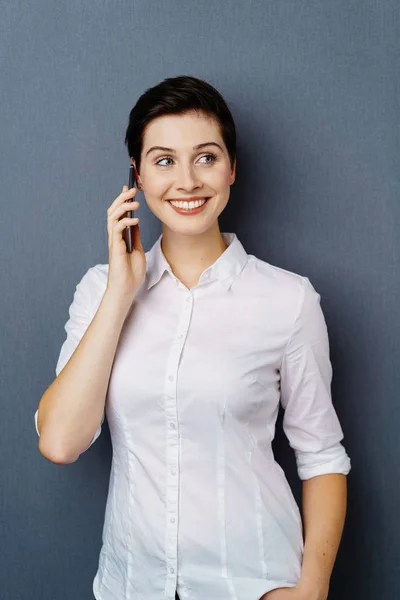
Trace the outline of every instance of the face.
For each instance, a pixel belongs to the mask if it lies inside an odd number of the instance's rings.
[[[235,181],[236,162],[231,170],[229,155],[220,133],[216,120],[202,114],[192,112],[184,115],[168,115],[156,118],[146,127],[141,157],[140,176],[138,176],[138,187],[144,192],[147,203],[153,214],[161,220],[163,225],[176,232],[185,233],[196,232],[196,234],[204,232],[215,225],[216,220],[227,204],[230,193],[230,187]],[[208,199],[201,211],[190,215],[176,213],[169,200],[188,200],[193,196]],[[163,147],[168,149],[159,149],[153,147]]]

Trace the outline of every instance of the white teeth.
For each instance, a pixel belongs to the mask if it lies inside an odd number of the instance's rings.
[[[190,210],[201,206],[207,201],[205,199],[201,200],[188,202],[184,202],[170,201],[171,204],[176,207],[183,209]]]

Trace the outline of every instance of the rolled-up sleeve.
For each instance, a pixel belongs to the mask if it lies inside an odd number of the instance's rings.
[[[98,308],[102,297],[101,282],[101,278],[99,274],[99,264],[89,268],[77,285],[74,294],[72,302],[69,308],[69,318],[64,326],[67,336],[61,347],[55,370],[57,377],[68,362],[90,324]],[[100,435],[105,416],[104,410],[102,419],[88,448],[91,446]],[[38,416],[38,408],[34,415],[35,426],[38,435],[40,435],[37,424]]]
[[[330,362],[329,341],[326,323],[320,304],[320,297],[307,277],[302,277],[299,305],[292,333],[284,352],[281,367],[281,403],[284,409],[283,428],[290,445],[294,449],[299,477],[303,480],[319,475],[331,473],[341,473],[347,475],[351,468],[349,456],[341,442],[344,436],[331,396],[332,367]]]

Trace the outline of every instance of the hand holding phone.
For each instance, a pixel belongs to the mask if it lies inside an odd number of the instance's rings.
[[[113,202],[107,211],[107,222],[109,257],[109,263],[107,287],[107,291],[112,292],[113,297],[122,298],[130,304],[141,286],[146,276],[146,255],[140,238],[139,217],[133,217],[134,211],[139,207],[139,203],[134,198],[137,192],[134,183],[134,168],[132,164],[129,173],[129,187],[124,185],[121,192]]]
[[[127,225],[124,231],[124,237],[126,244],[127,248],[127,252],[131,253],[133,248],[132,230],[135,225]],[[129,173],[128,186],[129,190],[135,187],[134,166],[131,164],[129,168]],[[135,218],[134,210],[127,211],[127,218]],[[133,201],[133,197],[132,199],[129,201]]]

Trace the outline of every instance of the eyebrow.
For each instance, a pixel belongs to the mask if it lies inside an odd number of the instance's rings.
[[[146,152],[146,156],[151,152],[155,150],[159,150],[168,152],[173,153],[177,153],[174,149],[161,146],[153,146]],[[222,147],[218,144],[215,142],[205,142],[207,143],[202,143],[195,146],[193,146],[193,150],[196,150],[206,146],[210,146],[211,145],[216,146],[222,151],[223,151]]]

